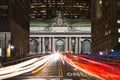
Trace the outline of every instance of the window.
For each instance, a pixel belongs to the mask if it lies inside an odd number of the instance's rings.
[[[109,34],[111,34],[111,30],[109,30]]]
[[[118,33],[120,33],[120,27],[118,30]]]
[[[120,24],[120,20],[116,20],[118,21],[116,22]]]
[[[100,4],[102,4],[102,0],[100,0],[99,3]]]
[[[118,42],[120,42],[120,36],[118,39]]]
[[[105,37],[106,36],[110,33],[106,31],[105,33]]]
[[[120,2],[117,2],[117,6],[120,7]]]

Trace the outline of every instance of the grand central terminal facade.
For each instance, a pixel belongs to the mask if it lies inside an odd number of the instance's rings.
[[[29,41],[30,47],[30,51],[34,53],[38,53],[55,52],[57,51],[62,52],[69,52],[67,51],[72,52],[77,54],[84,53],[90,53],[91,49],[91,24],[84,24],[76,25],[69,23],[69,20],[63,17],[61,13],[62,12],[58,12],[57,18],[56,16],[54,19],[52,19],[50,24],[46,25],[42,25],[38,23],[32,24],[34,23],[31,23],[30,28],[30,37]]]

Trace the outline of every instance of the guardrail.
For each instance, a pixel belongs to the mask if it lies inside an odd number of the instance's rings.
[[[28,60],[36,57],[41,57],[43,55],[38,54],[37,55],[33,55],[27,56],[23,58],[12,60],[8,62],[3,62],[1,63],[1,67],[3,67],[15,64]]]

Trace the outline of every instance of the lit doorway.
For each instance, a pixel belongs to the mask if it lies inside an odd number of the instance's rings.
[[[61,39],[60,39],[56,41],[56,51],[63,52],[64,52],[65,48],[65,44],[63,40]]]

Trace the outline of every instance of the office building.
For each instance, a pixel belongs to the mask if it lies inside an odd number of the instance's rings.
[[[93,52],[104,51],[102,52],[111,51],[109,50],[114,49],[115,46],[120,43],[120,1],[118,0],[92,0],[91,3],[91,19],[92,35],[92,52]]]
[[[56,17],[57,11],[61,11],[62,12],[64,17],[71,19],[76,19],[74,18],[79,19],[90,19],[90,0],[31,0],[30,9],[31,7],[31,13],[30,15],[31,19],[42,19],[40,18],[45,19],[51,19],[55,17]]]
[[[2,49],[2,57],[8,57],[17,55],[18,56],[24,55],[24,54],[29,52],[29,13],[28,9],[29,11],[29,6],[26,4],[28,4],[27,0],[0,0],[0,46]],[[10,49],[11,51],[10,52],[8,51],[9,52],[9,56],[7,56],[7,49],[9,45],[9,44],[14,46],[14,51],[11,50],[11,47]]]

